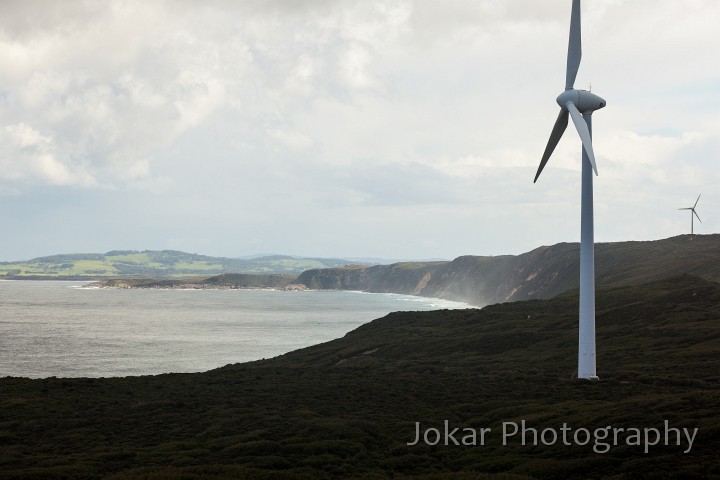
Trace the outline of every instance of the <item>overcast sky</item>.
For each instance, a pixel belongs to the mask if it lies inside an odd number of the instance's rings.
[[[559,108],[554,99],[563,91],[571,0],[333,1],[329,0],[163,1],[1,1],[0,14],[0,260],[16,260],[57,253],[104,252],[113,249],[174,249],[211,255],[234,256],[267,253],[330,257],[451,258],[464,254],[491,255],[521,253],[541,245],[579,241],[580,143],[571,125],[536,185],[532,181]],[[600,177],[595,177],[596,241],[653,240],[690,232],[689,212],[676,209],[692,205],[699,194],[697,233],[718,233],[720,222],[720,37],[718,0],[584,0],[582,14],[583,58],[576,84],[605,98],[608,106],[593,115],[594,145]]]

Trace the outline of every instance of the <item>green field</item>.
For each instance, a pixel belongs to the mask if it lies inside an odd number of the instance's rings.
[[[103,254],[75,254],[57,255],[18,262],[0,262],[0,277],[13,278],[97,278],[123,276],[128,277],[140,276],[147,277],[188,277],[202,275],[215,275],[225,273],[261,273],[298,274],[310,268],[325,268],[345,265],[352,262],[339,259],[298,258],[285,256],[274,256],[251,259],[237,259],[199,255],[175,251],[113,251]]]

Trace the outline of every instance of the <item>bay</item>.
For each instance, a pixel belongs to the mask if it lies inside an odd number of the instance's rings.
[[[364,323],[398,310],[428,310],[446,308],[468,308],[467,304],[413,296],[342,291],[208,290],[82,288],[81,281],[0,281],[0,376],[38,377],[105,377],[205,371],[228,364],[273,357],[296,349],[338,338]]]

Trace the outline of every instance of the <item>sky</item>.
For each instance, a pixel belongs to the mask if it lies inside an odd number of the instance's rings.
[[[0,260],[18,260],[59,253],[170,249],[227,257],[269,253],[342,258],[368,257],[418,259],[522,253],[542,245],[580,241],[580,142],[571,124],[536,185],[532,182],[559,108],[554,99],[563,91],[571,0],[382,0],[106,1],[2,0],[0,12]],[[712,0],[584,0],[582,10],[583,58],[575,86],[603,96],[608,106],[593,115],[593,136],[599,176],[595,178],[595,237],[598,242],[659,239],[690,232],[689,212],[677,208],[692,206],[700,193],[695,231],[703,234],[720,232],[720,65],[718,61],[720,2]]]

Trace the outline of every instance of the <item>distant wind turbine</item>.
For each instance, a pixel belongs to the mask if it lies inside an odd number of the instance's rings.
[[[593,193],[592,170],[597,176],[597,169],[592,145],[591,128],[591,116],[594,111],[604,107],[606,103],[604,99],[587,91],[573,89],[582,56],[581,35],[580,0],[573,0],[572,7],[567,62],[565,91],[556,98],[561,109],[551,133],[534,180],[536,182],[567,127],[569,117],[571,118],[582,142],[581,230],[580,267],[579,347],[578,352],[578,378],[596,380],[595,313],[593,211]]]
[[[693,216],[697,217],[701,224],[702,222],[695,209],[698,203],[701,194],[700,194],[697,199],[693,207],[681,208],[677,210],[690,210],[691,212],[691,235],[695,234],[694,233],[694,220]]]

